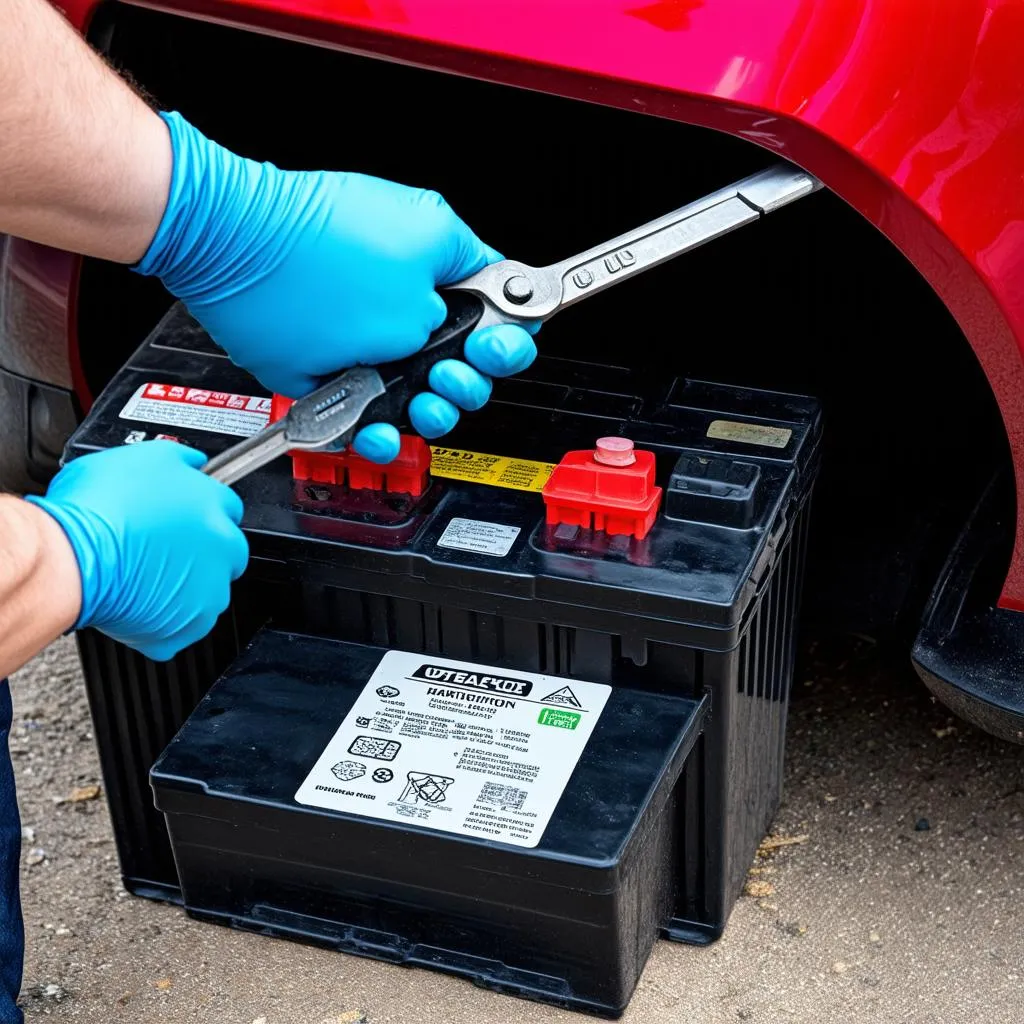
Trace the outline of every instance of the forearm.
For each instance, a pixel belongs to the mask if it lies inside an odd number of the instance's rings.
[[[140,260],[157,230],[167,200],[172,164],[170,139],[163,121],[101,59],[45,0],[0,0],[0,231],[64,249],[126,263]]]
[[[81,603],[81,581],[74,553],[61,527],[43,510],[14,497],[0,495],[0,679],[14,671],[75,623]]]

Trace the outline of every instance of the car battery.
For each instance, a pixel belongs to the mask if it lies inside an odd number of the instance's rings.
[[[268,630],[261,633],[206,695],[151,772],[157,807],[165,813],[186,907],[197,917],[310,941],[345,951],[462,974],[484,986],[603,1015],[617,1015],[625,1007],[658,932],[672,912],[676,784],[702,724],[707,699],[695,700]]]
[[[233,680],[255,648],[241,654],[260,630],[459,662],[487,672],[529,673],[611,687],[613,693],[707,703],[707,714],[663,812],[671,822],[671,841],[659,846],[671,862],[671,904],[657,928],[668,938],[701,944],[719,936],[780,799],[785,732],[812,492],[820,455],[821,413],[815,399],[668,376],[657,366],[620,367],[542,355],[520,376],[496,382],[491,402],[431,447],[409,438],[397,465],[379,470],[351,455],[282,457],[234,485],[244,501],[251,561],[214,633],[168,663],[156,664],[92,631],[82,631],[79,642],[125,885],[140,895],[181,901],[182,887],[164,816],[153,804],[149,770],[217,679]],[[66,460],[102,448],[166,435],[215,455],[280,414],[282,406],[222,354],[180,305],[174,306],[104,391],[67,446]],[[189,911],[245,922],[247,911],[192,899],[184,886]],[[395,949],[430,947],[429,935],[401,935],[382,908],[378,930],[397,935]],[[339,674],[331,733],[361,675]],[[402,848],[395,826],[434,833],[405,819],[372,824]],[[570,780],[547,828],[569,819]],[[370,913],[330,927],[375,928]],[[276,911],[306,915],[307,891],[290,909],[275,902]],[[251,813],[283,798],[260,791]],[[563,879],[558,856],[536,860]],[[579,766],[601,740],[597,731],[587,741]],[[311,930],[266,924],[264,930],[308,934]],[[181,736],[203,735],[194,720]],[[296,802],[291,814],[311,813]]]

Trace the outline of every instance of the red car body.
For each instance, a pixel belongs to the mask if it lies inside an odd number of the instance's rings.
[[[957,320],[985,370],[999,405],[1013,452],[1019,511],[1014,554],[999,602],[1024,612],[1024,187],[1024,61],[1024,5],[1013,0],[948,3],[943,0],[852,0],[848,2],[729,0],[503,0],[491,4],[460,0],[187,0],[150,6],[500,82],[631,109],[725,131],[766,147],[813,173],[884,233],[918,268]],[[22,269],[13,271],[44,326],[71,320],[74,262],[19,243],[13,257]],[[96,0],[70,0],[63,9],[78,28],[86,28]]]
[[[183,0],[143,6],[293,39],[716,129],[778,154],[811,172],[890,240],[919,271],[955,319],[983,368],[999,408],[1012,453],[1017,505],[1014,551],[1000,589],[999,608],[1024,613],[1024,187],[1024,4],[1016,0],[772,0],[286,0]],[[15,373],[74,389],[83,408],[90,402],[75,343],[76,259],[9,239],[6,254],[5,330],[22,335]],[[33,336],[56,334],[69,346],[66,363],[39,367],[32,361],[53,346],[31,344]],[[65,0],[63,11],[85,31],[97,6],[95,0]],[[607,173],[630,175],[628,156],[609,148]],[[531,144],[529,125],[505,125],[499,130],[514,142]]]

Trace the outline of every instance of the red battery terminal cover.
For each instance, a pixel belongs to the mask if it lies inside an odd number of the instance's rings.
[[[387,465],[377,464],[358,455],[351,448],[339,453],[312,452],[297,450],[288,453],[292,459],[293,477],[298,480],[341,485],[346,483],[351,490],[373,490],[421,496],[429,487],[431,455],[427,442],[420,436],[402,434],[399,456]],[[270,418],[271,424],[284,417],[293,400],[276,394],[272,398]]]
[[[595,449],[567,452],[554,469],[543,490],[548,525],[565,524],[602,531],[610,535],[630,535],[641,541],[650,530],[656,518],[662,497],[662,488],[655,486],[655,458],[652,452],[634,449],[632,440],[619,437],[598,438]]]

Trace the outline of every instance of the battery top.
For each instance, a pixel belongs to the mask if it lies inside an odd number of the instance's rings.
[[[493,399],[432,448],[431,477],[424,493],[413,495],[388,490],[387,474],[362,474],[361,481],[294,479],[289,458],[279,459],[238,483],[253,558],[248,573],[329,586],[343,579],[348,587],[466,607],[466,593],[491,595],[494,609],[514,614],[514,605],[530,600],[536,613],[567,623],[726,650],[734,646],[814,478],[821,435],[819,405],[807,398],[667,377],[652,369],[630,370],[541,356],[523,375],[496,383]],[[99,448],[169,435],[214,455],[261,427],[270,417],[270,396],[220,352],[180,305],[175,305],[102,394],[67,446],[67,460]],[[606,519],[583,516],[584,526],[547,522],[543,486],[563,456],[588,449],[600,456],[592,464],[610,473],[636,471],[639,456],[655,462],[654,483],[663,496],[652,525],[625,536],[595,528]],[[570,518],[579,504],[563,496]]]

